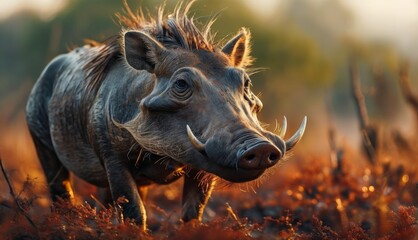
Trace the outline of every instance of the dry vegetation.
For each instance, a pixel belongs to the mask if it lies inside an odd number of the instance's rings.
[[[118,206],[103,206],[97,199],[97,189],[77,179],[73,179],[77,195],[76,206],[64,201],[50,204],[45,184],[29,137],[24,127],[24,122],[17,122],[2,128],[0,147],[3,160],[0,178],[0,236],[7,239],[199,239],[253,239],[417,239],[417,220],[418,192],[417,139],[409,139],[397,133],[380,137],[375,127],[367,119],[367,110],[361,100],[361,90],[356,78],[355,67],[352,67],[353,95],[357,100],[365,153],[359,153],[348,146],[342,147],[336,139],[338,130],[329,129],[330,154],[315,156],[303,153],[303,149],[298,149],[292,159],[267,177],[260,186],[246,185],[231,186],[218,189],[212,197],[207,207],[204,217],[204,223],[193,222],[183,223],[179,220],[180,214],[181,182],[166,186],[153,186],[146,202],[148,216],[149,232],[144,232],[128,219],[124,219]],[[412,104],[415,98],[408,82],[407,68],[402,70],[400,75],[406,98]],[[22,177],[21,172],[30,174]]]

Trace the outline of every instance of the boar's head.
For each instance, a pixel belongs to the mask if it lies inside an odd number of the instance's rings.
[[[198,47],[190,48],[170,47],[170,44],[142,31],[128,31],[123,34],[124,54],[127,64],[138,70],[145,70],[153,75],[152,91],[139,102],[140,110],[138,116],[123,125],[142,147],[155,154],[168,157],[196,169],[200,169],[232,182],[244,182],[258,178],[266,169],[275,165],[302,137],[306,123],[306,116],[297,132],[288,141],[282,140],[286,130],[286,118],[284,120],[281,133],[277,135],[262,128],[256,116],[262,108],[262,102],[251,90],[251,80],[244,67],[249,63],[249,32],[243,29],[222,48],[214,48],[210,51]]]

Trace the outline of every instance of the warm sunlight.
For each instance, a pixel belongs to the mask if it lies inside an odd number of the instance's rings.
[[[16,13],[20,11],[28,11],[33,12],[39,15],[42,19],[46,20],[50,18],[64,7],[68,0],[35,0],[37,1],[29,0],[0,0],[0,20],[7,18]]]
[[[418,50],[418,0],[383,1],[379,0],[82,0],[0,0],[0,239],[220,239],[312,239],[418,239]]]
[[[352,26],[347,30],[362,38],[388,41],[396,45],[406,56],[418,58],[418,53],[415,51],[409,51],[410,48],[415,46],[418,41],[418,31],[416,25],[418,25],[418,2],[413,0],[390,1],[372,0],[367,1],[359,0],[352,0],[348,1],[338,1],[350,10],[354,20]],[[72,0],[39,0],[35,1],[31,0],[0,0],[0,21],[20,11],[24,10],[36,13],[44,20],[48,20],[64,7],[66,3]],[[245,3],[252,7],[252,9],[258,13],[259,17],[263,18],[270,17],[280,18],[281,11],[289,0],[260,0],[256,1],[252,0],[246,0]],[[327,4],[327,0],[311,1],[313,5]],[[302,5],[304,1],[299,1]]]

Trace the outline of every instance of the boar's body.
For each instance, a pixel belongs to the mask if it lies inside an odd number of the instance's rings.
[[[100,154],[116,155],[126,157],[131,160],[125,162],[132,165],[130,169],[137,170],[143,174],[147,175],[147,161],[155,160],[156,156],[148,155],[137,167],[133,167],[136,161],[141,148],[127,130],[116,126],[114,122],[126,122],[139,114],[138,102],[152,90],[153,83],[151,74],[145,71],[138,72],[126,71],[123,61],[114,63],[110,68],[97,91],[93,91],[88,87],[87,76],[83,68],[88,58],[97,48],[85,46],[62,55],[53,60],[47,67],[34,87],[27,106],[27,116],[32,134],[39,137],[40,143],[49,147],[54,150],[63,166],[83,179],[98,186],[107,187],[108,183],[104,166],[99,157]],[[159,174],[148,174],[148,178],[159,183],[170,182],[170,179],[166,179],[166,169],[174,170],[171,159],[166,159],[165,164],[152,164]]]
[[[87,58],[99,49],[93,47],[85,46],[59,56],[48,65],[33,89],[27,105],[27,116],[32,134],[38,136],[41,144],[45,145],[54,150],[59,160],[65,168],[85,180],[98,186],[107,187],[108,183],[106,171],[103,163],[98,156],[105,155],[112,155],[119,156],[126,160],[124,164],[129,164],[134,176],[140,179],[139,174],[144,175],[144,185],[147,179],[160,183],[169,182],[173,180],[168,169],[174,171],[182,165],[165,158],[165,164],[155,164],[155,159],[162,158],[150,154],[138,164],[136,160],[141,149],[132,136],[128,131],[115,125],[114,122],[122,123],[132,119],[141,112],[137,103],[152,90],[153,81],[151,74],[145,71],[136,72],[127,70],[122,61],[116,62],[111,66],[97,91],[91,91],[88,85],[87,74],[83,69]],[[149,165],[156,169],[148,175],[146,169]],[[153,161],[152,165],[147,164],[147,161]],[[133,167],[136,162],[138,167]]]
[[[184,165],[166,157],[161,161],[163,157],[144,151],[127,130],[116,126],[115,122],[123,123],[134,118],[141,111],[137,103],[152,90],[153,82],[153,76],[145,71],[127,71],[124,61],[115,62],[108,70],[107,74],[96,91],[92,91],[88,85],[87,74],[84,67],[88,58],[97,48],[85,46],[57,57],[48,65],[33,88],[27,104],[27,121],[49,184],[52,196],[55,201],[58,197],[67,198],[71,197],[68,183],[69,171],[86,181],[100,187],[109,188],[108,174],[115,176],[116,187],[121,193],[116,196],[124,196],[131,200],[140,196],[129,196],[130,190],[122,189],[127,185],[132,190],[133,180],[139,187],[148,185],[152,183],[167,184],[183,176]],[[132,215],[128,212],[126,216],[137,218],[138,216]],[[111,165],[106,171],[105,164]],[[134,212],[139,210],[130,210]]]
[[[174,15],[164,19],[161,10],[156,20],[146,20],[142,15],[135,15],[128,9],[129,17],[119,17],[130,29],[104,43],[81,47],[55,58],[46,68],[33,88],[27,104],[27,122],[53,198],[62,197],[71,199],[71,189],[68,181],[70,172],[91,183],[109,189],[114,201],[123,196],[129,201],[122,204],[124,216],[134,219],[146,229],[146,216],[140,193],[150,183],[166,184],[184,176],[183,203],[182,219],[186,221],[195,218],[200,219],[213,186],[214,175],[233,182],[243,182],[257,179],[267,169],[273,166],[300,140],[305,128],[306,118],[295,135],[286,141],[282,140],[286,130],[285,120],[279,135],[267,131],[261,127],[256,115],[262,109],[262,102],[250,91],[251,81],[244,68],[252,61],[249,55],[249,32],[243,29],[222,48],[213,45],[209,39],[210,25],[201,33],[186,15],[188,7],[183,12],[176,10]]]

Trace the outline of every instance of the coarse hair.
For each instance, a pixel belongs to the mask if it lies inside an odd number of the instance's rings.
[[[164,6],[159,7],[157,17],[155,18],[149,15],[146,16],[140,8],[134,13],[125,0],[124,3],[124,14],[118,13],[116,16],[122,27],[121,34],[113,36],[102,42],[98,42],[90,40],[86,43],[93,47],[97,47],[98,51],[93,51],[92,55],[87,60],[84,68],[88,74],[89,84],[90,89],[97,89],[101,82],[104,78],[111,64],[123,55],[124,47],[122,41],[124,33],[131,30],[138,30],[144,32],[153,37],[164,46],[171,49],[180,48],[191,50],[199,49],[205,51],[214,52],[217,47],[214,43],[214,37],[211,31],[211,27],[216,18],[212,18],[201,31],[195,24],[193,17],[189,18],[187,15],[194,1],[191,1],[183,7],[181,2],[176,6],[172,14],[165,14],[164,10]]]

